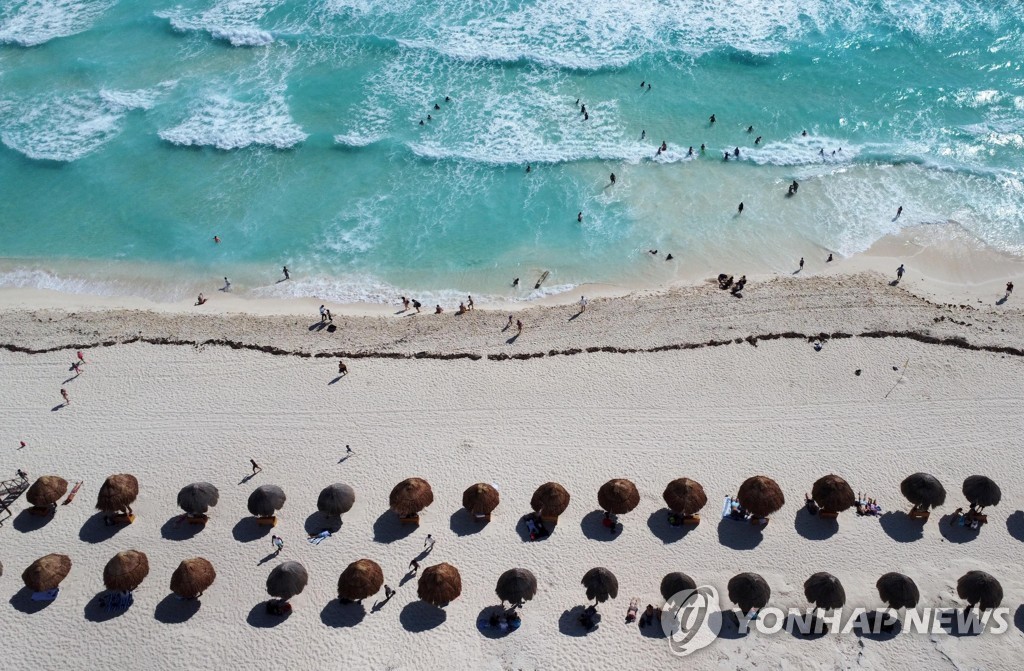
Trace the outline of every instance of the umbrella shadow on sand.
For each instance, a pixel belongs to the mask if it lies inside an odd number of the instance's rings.
[[[584,536],[591,540],[606,541],[611,541],[616,539],[619,535],[621,531],[621,525],[616,522],[612,527],[604,527],[605,512],[601,510],[594,510],[583,517],[580,525]]]
[[[365,608],[361,602],[347,603],[343,603],[335,597],[323,608],[320,614],[321,621],[327,626],[335,628],[344,628],[353,627],[362,622],[367,613]]]
[[[594,628],[588,629],[580,622],[580,618],[588,607],[580,605],[564,611],[560,617],[558,625],[560,633],[567,636],[576,637],[584,637],[596,630],[599,626],[602,618],[600,612],[595,612],[592,617],[594,624]]]
[[[201,604],[200,599],[184,599],[172,593],[169,594],[157,604],[154,613],[154,618],[158,621],[167,624],[180,624],[186,622],[190,619],[199,611]]]
[[[460,508],[450,516],[450,528],[457,536],[465,536],[478,533],[484,529],[489,523],[482,521],[477,521],[471,513],[464,508]]]
[[[939,519],[939,530],[944,539],[950,543],[959,544],[970,542],[976,539],[980,534],[981,526],[977,529],[971,529],[968,525],[961,526],[956,523],[956,517],[952,514],[948,514]]]
[[[1011,537],[1019,541],[1024,542],[1024,511],[1018,510],[1009,515],[1006,521],[1006,528]]]
[[[271,628],[279,625],[290,618],[291,614],[291,609],[282,615],[272,614],[267,611],[267,606],[270,601],[263,601],[256,604],[250,611],[245,621],[251,626],[257,628]]]
[[[763,525],[754,525],[745,520],[735,520],[723,517],[718,524],[718,533],[720,544],[735,550],[750,550],[755,548],[763,541]]]
[[[390,543],[407,537],[413,533],[419,526],[415,524],[402,524],[400,519],[397,514],[390,510],[385,510],[377,519],[373,525],[373,541],[380,543]]]
[[[130,525],[124,524],[107,524],[108,513],[99,512],[91,516],[83,525],[80,530],[79,535],[80,540],[89,543],[99,543],[108,540],[120,532],[121,530]]]
[[[666,544],[678,541],[682,539],[692,531],[696,529],[696,525],[687,525],[681,524],[675,527],[669,523],[668,517],[672,512],[667,508],[663,508],[654,512],[649,516],[647,524],[652,534]]]
[[[33,614],[41,611],[49,606],[55,600],[45,601],[34,601],[30,598],[34,592],[31,588],[25,586],[11,597],[10,604],[17,610],[26,614]]]
[[[44,515],[38,515],[33,513],[31,508],[26,508],[19,513],[13,520],[13,527],[20,532],[27,533],[38,530],[46,526],[55,516],[54,512]]]
[[[86,619],[92,622],[104,622],[119,617],[131,609],[130,605],[124,608],[111,609],[106,607],[105,600],[121,593],[108,590],[103,590],[90,599],[84,607],[84,615]]]
[[[896,541],[905,543],[920,540],[923,536],[924,523],[911,519],[907,513],[900,511],[889,511],[879,517],[879,523],[885,533]]]
[[[232,529],[232,535],[235,540],[239,542],[246,543],[258,540],[266,537],[273,527],[258,524],[257,518],[251,517],[244,517],[237,522]]]
[[[445,622],[448,614],[442,609],[434,606],[423,601],[417,600],[406,605],[400,613],[399,619],[403,627],[412,634],[426,631],[436,628]]]
[[[343,522],[340,516],[331,516],[317,511],[308,516],[305,521],[304,526],[307,535],[312,536],[316,536],[325,530],[329,531],[332,535],[338,533],[342,527]]]
[[[837,519],[832,519],[822,518],[817,515],[813,515],[805,508],[801,508],[797,513],[794,520],[795,529],[799,535],[808,540],[825,540],[835,535],[839,529],[839,525]]]
[[[181,541],[191,539],[201,531],[206,525],[200,524],[188,524],[185,514],[179,514],[171,517],[168,521],[163,524],[160,531],[162,538],[169,540]]]

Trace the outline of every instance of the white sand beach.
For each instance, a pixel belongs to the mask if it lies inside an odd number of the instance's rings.
[[[527,329],[515,340],[504,312],[383,317],[335,316],[336,331],[319,330],[312,315],[206,314],[109,309],[7,307],[0,312],[0,447],[8,452],[4,476],[55,474],[84,486],[50,521],[27,515],[23,497],[0,529],[0,592],[9,658],[26,667],[240,668],[505,669],[677,668],[1017,668],[1024,653],[1024,583],[1019,568],[1024,539],[1024,464],[1020,459],[1024,389],[1024,316],[1012,298],[1003,306],[932,303],[868,273],[753,283],[741,300],[709,284],[593,301],[579,317],[572,306],[534,307],[518,312]],[[809,641],[787,634],[726,636],[681,662],[654,630],[623,623],[629,599],[660,605],[659,584],[666,572],[682,571],[725,596],[728,578],[745,570],[762,574],[772,588],[770,606],[807,607],[802,584],[813,572],[828,571],[843,581],[849,608],[882,606],[874,582],[889,570],[908,574],[920,587],[922,607],[963,607],[955,581],[975,568],[999,579],[1012,622],[1007,633],[969,636],[905,634],[888,641],[834,633]],[[475,621],[494,604],[496,577],[514,566],[530,569],[540,582],[537,596],[522,609],[523,627],[502,638],[484,636]],[[883,507],[881,519],[841,513],[837,529],[803,511],[803,496],[819,476],[836,472]],[[128,610],[110,619],[91,605],[103,590],[102,569],[113,554],[131,548],[147,553],[151,569]],[[719,517],[721,500],[758,473],[778,480],[787,502],[764,529]],[[416,579],[402,579],[429,532],[438,542],[422,566],[448,561],[462,572],[463,594],[442,611],[417,600]],[[350,562],[365,557],[378,562],[397,595],[383,606],[337,603],[337,577]],[[573,499],[549,538],[525,542],[520,521],[538,484],[563,483]],[[50,552],[67,553],[74,563],[55,602],[32,609],[19,575],[33,560]],[[948,525],[947,516],[965,503],[960,484],[971,474],[989,475],[1002,487],[1002,500],[978,532]],[[702,523],[685,534],[667,524],[662,492],[669,480],[686,476],[701,482],[709,498]],[[107,528],[94,508],[99,484],[114,473],[133,473],[140,482],[134,525]],[[263,613],[267,573],[285,558],[303,562],[311,578],[287,620]],[[271,558],[270,531],[257,536],[246,508],[247,495],[260,484],[279,484],[288,495],[275,530],[287,543],[279,558]],[[599,606],[603,622],[587,635],[575,624],[575,608],[587,603],[579,579],[593,566],[607,566],[619,579],[618,597]],[[334,481],[352,485],[357,499],[339,532],[317,546],[307,543],[307,529],[320,530],[316,495]],[[925,524],[908,520],[899,482],[918,470],[932,473],[945,485],[947,500]],[[399,525],[387,502],[391,487],[411,475],[429,480],[435,496],[417,528]],[[642,498],[614,536],[602,527],[596,490],[619,476],[634,481]],[[182,558],[207,557],[217,569],[217,580],[197,604],[175,600],[167,585]],[[208,525],[198,532],[179,522],[177,490],[193,481],[210,481],[221,493]],[[477,526],[461,509],[462,491],[475,482],[495,483],[502,497],[490,523]],[[88,363],[73,381],[68,369],[80,348]],[[351,372],[336,381],[337,355],[342,355]],[[250,457],[264,468],[250,480]],[[59,408],[62,384],[72,403]],[[820,352],[809,340],[824,333]]]

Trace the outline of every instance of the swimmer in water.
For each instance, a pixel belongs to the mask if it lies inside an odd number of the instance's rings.
[[[742,213],[744,210],[744,203],[742,202],[740,202],[738,208],[738,213]]]
[[[530,173],[531,171],[531,166],[528,162],[528,164],[526,167],[526,173]]]
[[[644,81],[642,81],[640,85],[640,87],[642,90],[645,86],[646,82]]]
[[[429,113],[427,116],[427,121],[432,121],[432,117]]]
[[[586,112],[584,114],[584,121],[589,120],[589,114],[590,113]]]
[[[724,152],[723,157],[725,162],[728,162],[730,158],[730,156],[728,152]]]
[[[421,119],[419,122],[419,125],[423,126],[425,122]]]
[[[452,100],[451,99],[450,97],[446,95],[444,100],[447,104],[448,103]]]
[[[805,130],[802,131],[802,136],[805,137],[808,135],[807,131]]]
[[[709,118],[710,124],[712,124],[716,123],[716,118],[715,114],[712,114]]]
[[[217,244],[219,244],[221,240],[220,239],[218,235],[216,235],[213,237],[213,241]]]
[[[517,277],[513,279],[512,286],[514,287],[518,287],[520,279]]]
[[[706,149],[705,144],[702,143],[700,146],[700,152],[702,155],[704,154]]]
[[[740,155],[740,150],[737,146],[734,151],[734,156],[738,158]]]
[[[577,221],[581,223],[582,221],[582,211],[579,211],[577,217]]]
[[[693,156],[694,154],[694,150],[692,146],[691,145],[688,149],[688,156]]]
[[[747,127],[747,133],[752,133],[753,131],[753,127],[752,125]]]
[[[670,252],[666,257],[666,261],[669,261],[674,259],[674,257]]]
[[[763,137],[759,136],[755,139],[755,145],[759,145]]]
[[[616,177],[614,173],[611,173],[610,176],[610,180],[611,184],[615,184],[616,182]]]
[[[664,140],[661,145],[661,150],[663,151],[667,151],[667,144]]]
[[[585,104],[583,104],[582,103],[581,108],[580,112],[585,114],[587,110]]]
[[[434,105],[434,110],[436,111],[441,109],[439,105],[436,102]]]
[[[642,129],[641,138],[641,140],[645,139],[646,135],[646,133],[645,129]]]

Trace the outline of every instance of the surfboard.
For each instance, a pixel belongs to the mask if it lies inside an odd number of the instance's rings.
[[[67,505],[71,503],[82,485],[84,481],[78,481],[73,488],[64,501],[62,505]]]
[[[535,289],[539,289],[544,281],[549,277],[549,271],[544,271],[538,280],[535,285]]]

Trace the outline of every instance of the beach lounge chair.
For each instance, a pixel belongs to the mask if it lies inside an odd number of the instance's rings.
[[[818,516],[823,519],[836,519],[839,513],[834,511],[823,510],[819,510]]]
[[[112,526],[122,524],[131,524],[135,521],[136,517],[134,514],[116,513],[111,515],[107,515],[104,519],[107,526]]]
[[[189,524],[198,525],[205,525],[208,521],[208,516],[204,514],[200,514],[198,515],[187,515],[186,520]]]
[[[418,514],[412,516],[403,516],[399,518],[401,524],[412,524],[418,526],[420,521]]]
[[[930,511],[925,509],[921,509],[916,507],[911,510],[909,514],[909,518],[912,519],[920,520],[923,522],[927,522],[930,516]]]
[[[55,600],[59,592],[59,588],[55,588],[47,591],[37,592],[33,592],[31,596],[31,601],[38,601],[42,602]]]
[[[134,595],[130,592],[111,592],[100,598],[100,605],[108,612],[115,612],[127,610],[134,603]]]
[[[256,519],[258,526],[266,526],[275,527],[277,523],[277,519],[276,516],[270,516],[268,517],[257,517]]]
[[[682,517],[682,524],[686,526],[695,526],[700,524],[701,520],[700,514],[694,514],[692,515],[687,515]]]

